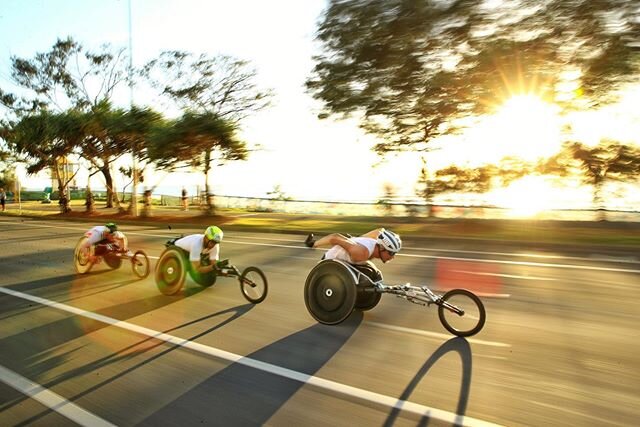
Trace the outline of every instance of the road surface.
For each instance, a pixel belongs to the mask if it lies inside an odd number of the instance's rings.
[[[417,306],[387,294],[373,311],[355,313],[339,326],[318,325],[304,308],[303,289],[306,276],[323,252],[304,248],[299,235],[226,232],[221,254],[241,268],[254,264],[263,269],[269,280],[269,295],[263,303],[254,306],[242,298],[237,281],[221,277],[213,287],[205,289],[188,280],[184,293],[170,297],[159,294],[152,275],[137,281],[126,264],[112,272],[103,263],[84,276],[74,274],[71,251],[89,223],[0,218],[0,425],[69,426],[271,425],[275,426],[432,425],[573,425],[635,426],[640,418],[640,378],[637,321],[640,310],[640,262],[634,254],[610,256],[605,253],[521,253],[495,245],[439,242],[431,246],[406,239],[404,251],[383,268],[386,282],[421,284],[444,290],[458,284],[480,293],[487,310],[487,326],[477,335],[468,339],[452,337],[439,323],[436,309]],[[148,252],[153,268],[167,238],[200,230],[156,226],[123,226],[131,248]]]

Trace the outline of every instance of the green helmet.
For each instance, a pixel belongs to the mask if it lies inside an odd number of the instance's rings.
[[[115,223],[111,222],[110,222],[106,224],[105,223],[105,227],[109,229],[110,233],[115,233],[118,229],[117,225]]]
[[[219,227],[215,226],[209,226],[205,231],[204,235],[207,239],[217,242],[215,243],[219,243],[222,241],[223,237],[223,232]]]

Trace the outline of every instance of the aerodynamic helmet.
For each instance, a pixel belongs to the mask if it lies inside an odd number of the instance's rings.
[[[106,224],[105,223],[105,227],[110,230],[108,231],[111,233],[115,233],[118,229],[117,225],[115,223],[111,222],[110,222]]]
[[[402,247],[402,242],[400,236],[397,234],[388,230],[384,230],[379,234],[378,239],[378,244],[383,248],[389,252],[394,254],[400,251]]]
[[[215,243],[219,243],[222,241],[223,237],[223,232],[219,227],[215,226],[209,226],[205,231],[204,235],[207,239],[217,242]]]

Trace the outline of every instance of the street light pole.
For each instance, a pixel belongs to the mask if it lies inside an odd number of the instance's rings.
[[[135,141],[132,140],[132,172],[133,178],[131,200],[131,216],[138,217],[137,194],[137,189],[138,177],[136,156],[137,158],[137,153]],[[132,11],[131,0],[128,0],[128,20],[129,28],[128,26],[129,36],[129,70],[128,70],[130,94],[130,109],[133,109],[133,97],[132,62],[133,53],[132,48]]]

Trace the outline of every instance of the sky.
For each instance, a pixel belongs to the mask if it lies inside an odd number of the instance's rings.
[[[379,196],[386,171],[379,167],[371,177],[371,166],[380,160],[370,150],[373,140],[359,132],[355,123],[317,120],[318,106],[305,91],[304,83],[313,68],[314,38],[316,24],[325,5],[325,0],[232,1],[160,0],[131,0],[133,66],[139,66],[156,57],[163,50],[179,49],[195,53],[226,54],[250,61],[257,71],[259,85],[274,90],[275,96],[272,107],[257,114],[244,123],[241,137],[252,146],[261,146],[261,151],[253,152],[247,162],[230,163],[214,170],[210,181],[216,194],[264,196],[277,185],[287,194],[299,198],[315,200],[337,199],[371,200]],[[128,2],[124,0],[2,0],[0,12],[0,85],[8,84],[9,56],[31,57],[37,52],[48,51],[58,37],[71,36],[89,49],[108,42],[115,47],[129,47]],[[162,186],[168,186],[170,182],[191,182],[191,189],[205,181],[197,172],[177,176],[156,175]],[[140,95],[134,92],[134,102],[140,102]]]
[[[213,170],[210,182],[215,194],[264,197],[277,186],[287,195],[301,200],[335,200],[374,201],[382,197],[385,183],[393,184],[397,195],[415,197],[415,186],[422,164],[419,155],[406,154],[384,160],[371,151],[376,139],[361,132],[354,121],[318,120],[319,104],[305,91],[304,84],[313,69],[312,55],[318,53],[319,45],[314,40],[317,24],[326,5],[325,0],[201,0],[131,0],[131,40],[134,66],[141,66],[164,50],[176,49],[212,55],[227,54],[250,62],[257,72],[258,84],[275,92],[274,105],[248,119],[243,125],[241,136],[250,146],[259,146],[262,150],[252,153],[247,162],[233,162]],[[96,48],[105,43],[125,48],[129,46],[129,1],[124,0],[0,0],[0,86],[9,87],[9,68],[11,55],[29,58],[38,52],[47,52],[58,38],[72,37],[87,48]],[[433,167],[443,167],[454,159],[464,164],[475,165],[511,154],[530,158],[551,153],[557,148],[562,124],[551,106],[525,98],[512,102],[460,137],[434,141],[434,147],[443,147],[429,155],[428,162]],[[607,112],[593,112],[572,119],[577,132],[587,141],[596,142],[605,134],[635,142],[640,134],[640,120],[626,114],[640,104],[640,91],[635,90],[618,107]],[[570,201],[576,205],[588,203],[589,193],[573,192],[574,200],[545,191],[543,183],[529,180],[507,191],[497,192],[489,202],[524,204],[531,196],[534,187],[539,195],[533,202],[541,206]],[[193,172],[174,175],[154,174],[149,181],[159,182],[158,190],[178,194],[183,182],[193,194],[199,184],[202,189],[204,176]],[[41,188],[46,181],[27,176],[23,188]],[[134,103],[145,102],[145,93],[133,92]],[[123,91],[120,103],[125,107],[129,102],[129,91]],[[624,195],[630,203],[640,204],[640,200]],[[100,187],[100,182],[92,182],[92,187]],[[486,141],[491,141],[491,149],[487,149]]]

